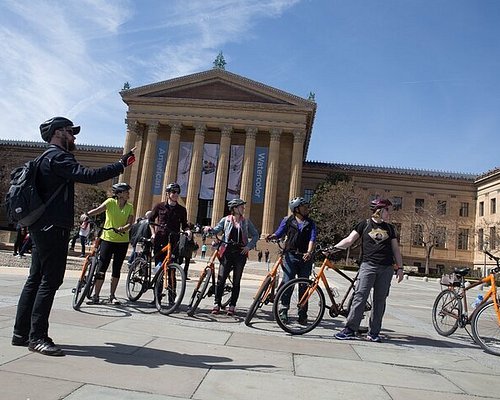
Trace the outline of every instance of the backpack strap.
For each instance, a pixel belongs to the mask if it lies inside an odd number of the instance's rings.
[[[36,165],[36,167],[34,173],[34,180],[36,186],[36,179],[41,162],[43,158],[47,156],[55,150],[57,149],[53,147],[49,147],[45,152],[35,159]],[[61,191],[68,183],[70,181],[65,181],[67,182],[62,183],[54,192],[45,203],[47,207]],[[52,159],[51,160],[50,158],[49,163],[51,163]]]

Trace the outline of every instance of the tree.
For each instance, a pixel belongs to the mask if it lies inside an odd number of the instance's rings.
[[[107,192],[102,188],[96,185],[91,185],[76,183],[75,188],[75,226],[79,226],[80,222],[79,219],[81,214],[99,206],[104,201],[107,199]]]

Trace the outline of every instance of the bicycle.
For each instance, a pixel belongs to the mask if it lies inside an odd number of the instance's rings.
[[[142,249],[130,266],[127,276],[126,289],[127,296],[129,300],[135,302],[149,289],[153,289],[155,307],[162,315],[168,315],[174,312],[180,305],[183,299],[186,287],[186,277],[184,271],[179,264],[172,262],[172,246],[171,241],[159,251],[165,256],[160,267],[153,272],[151,264],[153,260],[152,253],[153,244],[151,239],[144,239],[140,242]]]
[[[248,310],[245,320],[245,324],[249,326],[258,309],[262,308],[263,306],[273,302],[275,297],[276,292],[279,286],[279,273],[280,267],[283,268],[283,248],[279,239],[274,239],[270,241],[279,245],[279,256],[273,266],[268,272],[261,284],[256,294],[253,299],[253,301]]]
[[[100,227],[98,233],[95,237],[90,251],[85,258],[82,267],[81,273],[74,289],[72,289],[73,295],[72,305],[73,309],[78,311],[83,302],[86,298],[90,299],[95,285],[96,275],[98,269],[98,265],[101,241],[100,234],[105,230],[112,230],[120,235],[124,234],[112,227],[108,228]],[[90,222],[95,225],[95,220]]]
[[[197,283],[190,300],[187,311],[187,315],[192,317],[195,313],[202,299],[206,297],[209,297],[215,294],[216,287],[215,270],[215,263],[218,259],[220,263],[220,246],[223,244],[230,244],[230,242],[226,242],[216,236],[217,242],[217,246],[215,250],[207,263],[207,265],[202,272]],[[232,271],[228,276],[223,291],[221,303],[221,308],[225,309],[230,301],[232,290]]]
[[[470,268],[455,268],[452,275],[442,275],[441,284],[448,287],[439,293],[434,303],[432,311],[432,319],[434,327],[441,336],[451,336],[459,327],[465,329],[470,334],[465,326],[470,324],[472,328],[472,336],[475,342],[481,346],[485,351],[500,356],[500,300],[496,288],[495,275],[500,272],[500,257],[496,257],[488,251],[483,252],[498,265],[491,270],[489,274],[477,282],[466,285],[466,275],[470,272]],[[479,304],[469,316],[468,310],[467,291],[482,284],[491,285]]]
[[[277,323],[284,331],[293,335],[300,335],[311,331],[320,323],[324,315],[325,309],[329,309],[329,315],[334,318],[340,315],[347,317],[352,299],[351,293],[355,286],[359,273],[359,271],[353,279],[335,266],[331,258],[334,254],[343,250],[330,247],[322,250],[319,246],[314,253],[314,257],[322,253],[324,258],[320,268],[317,273],[313,270],[314,279],[304,278],[298,278],[290,280],[279,289],[274,300],[273,311]],[[339,296],[338,289],[330,287],[324,271],[331,269],[347,280],[350,284],[345,294],[339,303],[334,298]],[[278,317],[280,305],[284,296],[289,296],[290,302],[287,318],[282,320]],[[325,296],[319,284],[323,283],[324,288],[328,295],[331,305],[327,305],[325,301]],[[366,302],[365,311],[371,311],[371,302]]]

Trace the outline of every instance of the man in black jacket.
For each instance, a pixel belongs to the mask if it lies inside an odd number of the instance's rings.
[[[36,182],[38,192],[45,201],[63,184],[63,188],[48,206],[44,215],[29,227],[33,242],[32,261],[29,276],[24,286],[19,300],[12,341],[13,346],[28,346],[29,350],[51,356],[60,356],[65,354],[48,335],[49,317],[56,292],[63,281],[66,265],[69,236],[74,220],[74,183],[78,182],[92,184],[105,181],[117,176],[129,165],[135,161],[133,151],[126,153],[118,162],[96,169],[89,169],[79,164],[72,153],[75,149],[75,136],[80,132],[80,127],[74,125],[69,119],[62,117],[54,117],[40,124],[41,138],[50,144],[47,155],[39,163]]]

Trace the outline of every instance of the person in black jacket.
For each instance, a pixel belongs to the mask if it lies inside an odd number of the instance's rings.
[[[267,241],[276,238],[286,237],[284,248],[283,285],[296,277],[307,278],[311,275],[313,262],[312,253],[314,249],[316,238],[316,226],[313,220],[308,217],[309,211],[309,203],[302,197],[293,198],[289,203],[289,207],[293,215],[284,218],[281,222],[276,232],[266,237]],[[288,322],[288,310],[290,306],[290,300],[291,292],[287,295],[282,296],[282,302],[279,312],[279,318],[286,323]],[[298,318],[298,323],[307,323],[307,314],[304,310],[300,310]]]
[[[92,184],[108,180],[121,174],[127,166],[135,161],[133,149],[121,157],[118,162],[96,169],[89,169],[79,164],[72,153],[75,149],[75,137],[81,128],[65,117],[54,117],[40,124],[41,138],[50,144],[47,156],[42,159],[38,167],[36,182],[38,192],[45,201],[63,184],[63,188],[48,206],[43,216],[29,227],[33,243],[32,260],[30,272],[19,299],[12,341],[13,346],[27,346],[30,351],[52,356],[61,356],[65,353],[48,337],[49,317],[56,292],[63,281],[66,265],[69,237],[74,219],[74,182]]]

